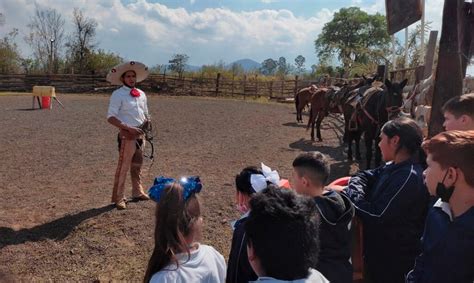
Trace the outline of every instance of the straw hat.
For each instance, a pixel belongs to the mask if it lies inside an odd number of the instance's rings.
[[[112,68],[106,76],[106,80],[113,85],[122,85],[121,77],[125,72],[130,71],[134,71],[136,74],[136,82],[139,82],[145,80],[149,74],[147,66],[142,63],[134,61],[129,61],[118,65]]]

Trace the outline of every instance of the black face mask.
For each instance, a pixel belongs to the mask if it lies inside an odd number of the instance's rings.
[[[444,180],[446,179],[448,172],[448,170],[443,178],[442,182],[438,182],[438,183],[436,187],[436,196],[440,198],[444,202],[449,202],[449,200],[451,197],[454,191],[454,184],[449,187],[446,187],[446,185],[444,185]]]

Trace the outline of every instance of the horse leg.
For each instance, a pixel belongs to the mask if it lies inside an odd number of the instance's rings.
[[[378,145],[380,141],[380,139],[379,137],[375,137],[375,167],[378,167],[380,165],[381,161],[381,151]]]
[[[366,147],[366,169],[370,169],[371,167],[372,151],[372,145],[373,139],[371,135],[370,135],[366,132],[364,136],[365,143]]]
[[[347,151],[348,156],[348,160],[351,161],[353,160],[352,151],[352,138],[346,138],[346,142],[348,147],[348,153]]]
[[[356,149],[356,159],[360,161],[362,159],[361,157],[360,148],[360,144],[361,132],[357,131],[355,134],[355,139],[354,137]]]
[[[321,142],[322,140],[320,129],[321,124],[323,119],[324,119],[323,111],[320,111],[319,110],[318,115],[316,123],[317,133],[318,141]]]

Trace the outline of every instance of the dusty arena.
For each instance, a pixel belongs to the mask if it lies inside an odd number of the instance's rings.
[[[154,201],[131,203],[126,210],[118,211],[110,203],[113,181],[118,154],[115,128],[105,121],[109,96],[93,94],[59,94],[64,110],[54,102],[52,110],[31,110],[31,96],[0,96],[0,130],[1,134],[0,161],[0,270],[1,278],[30,281],[109,281],[114,280],[141,281],[153,247]],[[162,175],[174,177],[185,175],[200,175],[204,186],[201,195],[204,205],[205,229],[203,242],[212,245],[226,257],[229,253],[232,232],[230,222],[238,217],[234,204],[234,177],[244,166],[264,163],[279,172],[283,178],[291,177],[291,162],[301,152],[315,150],[328,154],[331,158],[332,180],[356,169],[357,165],[346,161],[342,140],[342,121],[329,117],[324,120],[322,130],[323,142],[311,142],[303,124],[296,124],[294,105],[269,102],[189,97],[174,97],[149,95],[148,102],[156,130],[155,145],[155,162],[150,170],[145,166],[144,176],[146,188],[150,187],[155,176]],[[126,193],[129,197],[132,191],[128,187]]]

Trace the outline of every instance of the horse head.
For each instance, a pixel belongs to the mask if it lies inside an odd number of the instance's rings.
[[[387,79],[385,81],[386,90],[387,89],[385,97],[385,108],[387,112],[388,118],[389,120],[395,118],[400,114],[403,103],[403,89],[409,80],[406,79],[399,83],[394,83]]]

